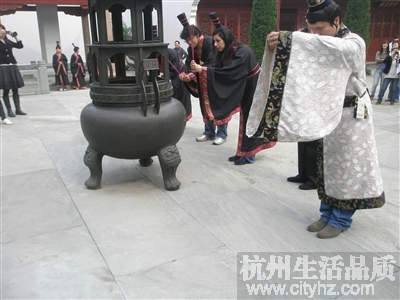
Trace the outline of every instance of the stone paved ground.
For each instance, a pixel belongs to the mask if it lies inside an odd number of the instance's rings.
[[[307,225],[317,219],[319,203],[316,191],[302,191],[285,179],[297,173],[297,147],[295,143],[282,143],[257,155],[255,165],[235,166],[226,159],[235,153],[238,127],[238,115],[230,122],[228,142],[220,146],[213,146],[211,142],[197,143],[194,138],[202,133],[203,126],[197,100],[193,99],[194,118],[187,123],[186,129],[178,145],[182,160],[176,174],[182,185],[178,191],[165,191],[158,159],[149,168],[141,167],[137,160],[126,160],[103,157],[102,189],[88,190],[83,183],[89,176],[89,169],[82,163],[87,144],[80,127],[80,112],[91,100],[87,91],[52,92],[47,95],[25,95],[21,97],[22,107],[29,115],[13,118],[13,126],[1,125],[1,211],[2,223],[1,244],[2,256],[1,299],[233,299],[237,297],[237,259],[240,252],[258,252],[297,256],[306,253],[312,255],[323,253],[330,257],[347,252],[361,253],[370,258],[388,252],[397,254],[394,281],[387,278],[381,281],[374,280],[374,299],[399,299],[399,106],[382,105],[374,107],[375,132],[387,201],[383,208],[356,212],[352,228],[335,239],[322,240],[306,230]],[[316,297],[312,299],[349,299],[341,294]],[[278,299],[308,298],[289,292]],[[366,297],[358,295],[350,298],[361,299]],[[278,282],[275,275],[270,282]]]

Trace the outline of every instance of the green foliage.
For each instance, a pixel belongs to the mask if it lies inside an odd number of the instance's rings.
[[[252,7],[252,17],[250,25],[250,47],[253,51],[256,56],[259,63],[261,63],[263,55],[265,48],[266,37],[269,32],[276,30],[277,24],[277,16],[278,0],[253,0]]]
[[[123,40],[128,41],[132,39],[132,31],[131,27],[128,27],[124,21],[123,23]]]
[[[371,16],[370,7],[371,6],[370,1],[362,0],[349,0],[347,4],[347,9],[346,14],[344,18],[344,22],[346,26],[350,29],[350,31],[355,33],[361,36],[364,40],[367,48],[369,47],[370,41],[370,20]]]

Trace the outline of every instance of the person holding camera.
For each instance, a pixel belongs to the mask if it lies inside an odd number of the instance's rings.
[[[383,64],[385,64],[385,67],[383,71],[385,75],[383,83],[379,91],[378,99],[375,105],[380,105],[387,88],[390,85],[388,97],[391,106],[396,102],[398,96],[397,87],[399,79],[397,72],[397,68],[399,64],[399,48],[392,47],[391,54],[384,59]]]
[[[9,117],[14,117],[17,115],[27,115],[22,110],[20,106],[20,98],[18,93],[18,89],[24,86],[24,82],[21,74],[17,66],[17,62],[13,54],[12,48],[22,49],[23,45],[21,40],[19,40],[17,32],[13,31],[7,31],[4,25],[0,24],[0,87],[3,91],[3,98],[7,111]],[[10,102],[9,97],[9,92],[11,89],[13,92],[13,100],[16,108],[15,113],[12,111]],[[7,38],[7,34],[14,38],[16,42],[11,41]]]

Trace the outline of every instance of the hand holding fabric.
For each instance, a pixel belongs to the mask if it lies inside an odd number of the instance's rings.
[[[268,50],[272,53],[274,52],[278,44],[279,32],[270,32],[267,36],[266,44],[268,48]]]

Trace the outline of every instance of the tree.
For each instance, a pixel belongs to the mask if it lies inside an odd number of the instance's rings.
[[[123,24],[123,39],[126,41],[132,40],[132,31],[131,27],[127,26],[127,25],[124,21]]]
[[[347,4],[347,10],[344,18],[344,22],[351,32],[357,33],[359,35],[364,39],[366,45],[366,49],[368,49],[370,42],[370,19],[371,15],[370,8],[370,1],[360,0],[349,0]]]
[[[268,33],[277,29],[277,18],[278,2],[279,0],[253,0],[252,7],[252,18],[250,24],[250,47],[256,56],[259,63],[261,63],[263,55],[265,48],[266,37]]]

